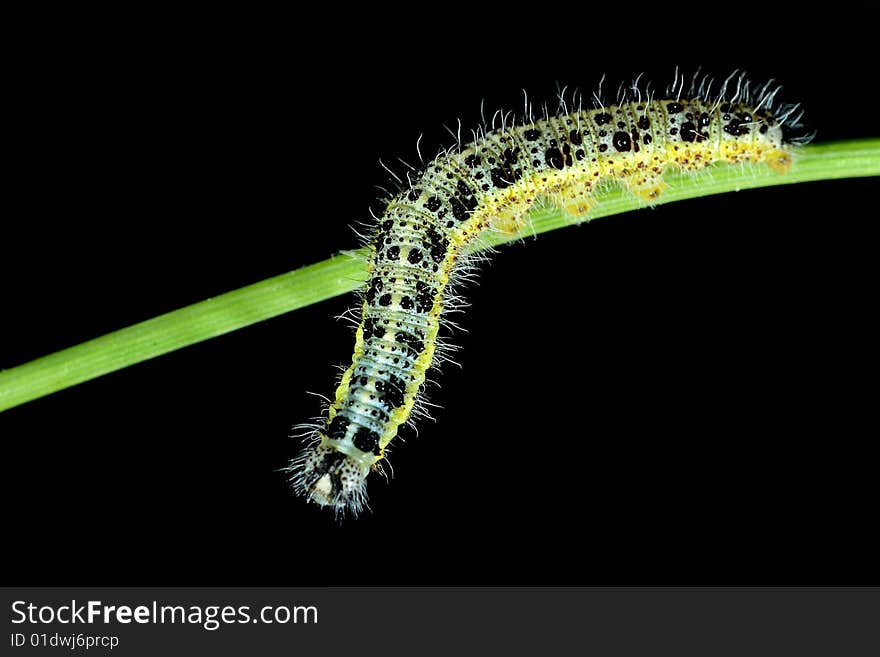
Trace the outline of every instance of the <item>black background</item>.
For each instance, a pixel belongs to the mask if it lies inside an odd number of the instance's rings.
[[[504,248],[469,290],[458,368],[445,366],[430,400],[444,407],[391,455],[396,478],[370,482],[371,513],[338,527],[329,515],[293,496],[279,470],[298,449],[289,428],[319,412],[319,400],[305,391],[332,394],[336,365],[349,360],[354,336],[336,316],[353,303],[349,294],[34,401],[1,415],[6,573],[18,585],[633,584],[875,584],[876,458],[875,396],[876,180],[853,180],[782,187],[691,201],[606,219]],[[305,265],[358,243],[348,226],[363,218],[387,178],[377,160],[413,159],[419,134],[424,152],[449,143],[442,124],[475,125],[480,107],[520,107],[521,89],[552,102],[557,82],[591,89],[603,72],[616,81],[640,72],[666,83],[676,64],[722,75],[737,67],[784,82],[786,99],[803,101],[820,141],[877,136],[876,11],[839,6],[828,16],[747,6],[722,9],[541,7],[507,10],[494,3],[492,10],[448,6],[437,13],[382,14],[331,7],[306,15],[83,17],[53,16],[20,26],[28,36],[11,58],[8,196],[2,239],[3,304],[0,367],[8,367],[201,299]]]

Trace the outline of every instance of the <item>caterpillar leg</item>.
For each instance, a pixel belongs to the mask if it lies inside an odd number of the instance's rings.
[[[785,174],[790,170],[792,162],[790,153],[777,149],[775,149],[768,152],[764,157],[765,162],[775,171],[780,174]]]
[[[583,184],[567,184],[561,186],[555,196],[556,204],[568,215],[577,221],[583,221],[589,213],[597,204],[589,187]]]
[[[644,201],[649,203],[656,202],[668,186],[663,180],[659,173],[646,171],[640,171],[624,180],[624,184],[630,193]]]
[[[500,231],[506,235],[515,235],[521,232],[527,224],[529,212],[534,204],[534,200],[520,200],[513,198],[506,202],[497,206],[495,210],[491,225],[495,229]]]

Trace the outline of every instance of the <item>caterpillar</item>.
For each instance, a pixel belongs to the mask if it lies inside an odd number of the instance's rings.
[[[473,141],[442,152],[390,198],[369,239],[368,277],[363,296],[353,356],[322,422],[307,426],[308,445],[287,467],[295,491],[339,514],[360,512],[366,504],[366,478],[373,471],[384,474],[381,463],[400,426],[421,412],[420,393],[431,365],[443,356],[437,340],[443,314],[457,303],[450,287],[472,262],[469,247],[491,230],[515,233],[523,228],[530,208],[541,199],[549,199],[577,221],[588,218],[598,192],[614,182],[649,204],[657,200],[666,186],[662,176],[671,168],[693,172],[717,162],[767,165],[783,175],[789,169],[796,146],[812,138],[803,132],[797,105],[780,105],[774,100],[780,88],[771,81],[763,85],[752,84],[740,71],[730,75],[715,93],[710,78],[694,79],[685,94],[685,78],[677,72],[664,97],[654,98],[649,85],[642,90],[637,80],[619,90],[615,105],[606,105],[596,93],[592,108],[584,109],[580,96],[572,97],[578,108],[571,112],[562,94],[559,112],[535,120],[527,99],[522,117],[508,121],[508,114],[500,114],[502,126],[485,126],[473,134]]]

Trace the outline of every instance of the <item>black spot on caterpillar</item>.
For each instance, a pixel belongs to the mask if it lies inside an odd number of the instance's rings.
[[[587,218],[601,184],[613,179],[647,203],[657,200],[665,188],[662,175],[671,168],[693,172],[716,162],[764,163],[783,174],[790,168],[793,145],[806,141],[794,106],[774,102],[780,87],[750,84],[741,73],[729,76],[715,94],[709,80],[695,81],[684,94],[684,78],[677,75],[665,98],[653,99],[635,84],[624,90],[615,104],[568,112],[563,100],[561,113],[534,121],[528,111],[519,124],[483,130],[473,141],[442,153],[389,202],[371,239],[367,282],[352,362],[344,373],[324,423],[310,428],[311,444],[288,465],[295,489],[320,505],[333,507],[337,513],[361,511],[366,501],[366,478],[371,471],[382,472],[381,461],[401,425],[420,413],[419,398],[428,371],[435,359],[442,314],[454,302],[449,293],[450,283],[471,261],[465,250],[489,230],[517,233],[523,226],[531,206],[540,198],[549,198],[576,219]]]

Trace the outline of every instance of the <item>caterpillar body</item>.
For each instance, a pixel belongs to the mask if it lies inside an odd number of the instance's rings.
[[[489,230],[519,231],[532,205],[543,197],[559,205],[576,220],[587,218],[597,191],[613,180],[650,204],[664,191],[663,173],[669,169],[697,170],[716,162],[763,163],[784,174],[790,166],[794,144],[805,141],[791,105],[773,106],[778,87],[750,85],[741,74],[732,86],[729,79],[714,96],[705,80],[683,97],[683,79],[677,76],[665,99],[645,98],[635,84],[623,92],[616,104],[568,113],[563,102],[560,114],[533,120],[528,109],[518,124],[475,134],[473,142],[442,153],[389,201],[370,242],[368,273],[352,362],[343,375],[324,422],[311,428],[311,443],[287,467],[296,490],[318,504],[331,507],[338,513],[361,511],[366,502],[366,478],[371,471],[382,471],[381,462],[399,427],[418,411],[418,396],[437,353],[437,337],[444,309],[448,310],[450,281],[467,261],[467,248]]]

